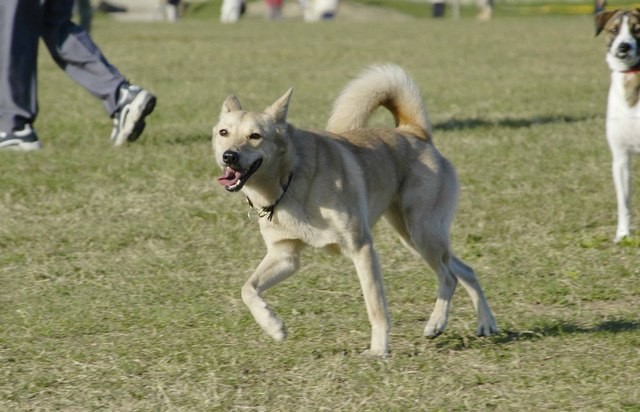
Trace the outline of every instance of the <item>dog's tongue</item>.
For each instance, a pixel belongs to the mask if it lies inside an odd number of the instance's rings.
[[[236,171],[229,167],[224,168],[224,172],[223,176],[219,177],[218,180],[221,185],[226,186],[231,186],[235,184],[239,180],[241,176],[240,172]]]

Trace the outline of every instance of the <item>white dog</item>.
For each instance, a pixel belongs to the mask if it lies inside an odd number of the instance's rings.
[[[606,133],[613,160],[612,170],[617,200],[618,225],[615,240],[617,242],[630,235],[631,209],[631,192],[630,159],[632,152],[640,152],[640,107],[638,103],[640,96],[640,54],[639,50],[640,28],[640,9],[627,11],[623,10],[605,11],[596,15],[596,35],[603,31],[606,35],[607,45],[606,61],[611,71],[611,82],[609,92],[606,125]]]

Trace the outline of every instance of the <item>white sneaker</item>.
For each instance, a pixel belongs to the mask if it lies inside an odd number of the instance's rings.
[[[113,116],[114,125],[111,135],[111,140],[114,146],[120,146],[127,142],[132,142],[138,139],[145,127],[145,118],[154,110],[156,103],[156,97],[148,91],[138,86],[125,83],[120,89],[118,103],[118,110]]]
[[[0,131],[0,150],[6,149],[9,150],[30,151],[39,150],[42,146],[35,132],[31,126],[27,124],[23,129],[18,131],[4,132]]]

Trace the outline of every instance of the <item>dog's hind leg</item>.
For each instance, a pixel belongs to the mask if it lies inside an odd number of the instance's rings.
[[[285,324],[272,311],[259,294],[264,291],[291,276],[299,268],[299,254],[301,246],[298,242],[284,242],[268,245],[268,252],[254,272],[242,288],[242,299],[251,312],[255,320],[266,333],[277,341],[283,340],[286,336]]]
[[[437,247],[433,248],[427,245],[426,249],[422,247],[419,251],[436,273],[438,280],[438,292],[435,306],[424,330],[425,337],[435,337],[441,334],[445,330],[448,320],[452,300],[457,284],[457,279],[450,270],[448,262],[449,258],[448,253]]]
[[[447,232],[436,229],[422,212],[415,209],[416,213],[410,217],[403,213],[399,205],[391,208],[384,214],[385,218],[399,234],[404,244],[419,254],[436,273],[438,280],[438,293],[434,309],[424,330],[424,335],[428,337],[436,337],[446,329],[451,302],[457,283],[457,279],[450,267],[449,262],[450,258]]]
[[[389,213],[384,217],[396,230],[403,239],[403,243],[414,248],[434,270],[437,274],[439,287],[437,300],[433,311],[424,331],[424,335],[428,337],[435,337],[442,333],[446,326],[452,298],[459,280],[470,296],[478,317],[477,335],[482,336],[488,336],[498,331],[495,319],[490,309],[477,278],[472,268],[471,268],[450,252],[449,240],[447,232],[443,230],[436,230],[431,226],[425,223],[411,226],[414,233],[410,234],[408,226],[404,224],[401,215]]]
[[[490,309],[478,280],[472,268],[467,265],[455,256],[451,256],[450,265],[451,269],[460,282],[467,291],[471,299],[477,314],[478,321],[477,336],[488,336],[499,331],[498,330],[495,319]]]

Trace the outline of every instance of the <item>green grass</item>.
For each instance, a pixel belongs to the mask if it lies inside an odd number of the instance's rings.
[[[144,141],[121,150],[109,146],[110,123],[98,102],[56,68],[43,47],[40,62],[40,114],[36,126],[46,149],[34,154],[0,152],[0,410],[181,410],[262,411],[553,410],[640,410],[640,301],[639,236],[614,246],[615,204],[604,126],[608,73],[603,57],[604,39],[594,38],[590,17],[498,18],[488,24],[469,22],[335,22],[311,25],[290,21],[274,24],[254,19],[223,27],[214,21],[185,20],[179,24],[125,24],[99,18],[93,35],[111,61],[134,81],[156,91],[160,101],[148,124]],[[376,229],[393,323],[390,358],[372,361],[358,355],[369,343],[369,328],[355,272],[346,259],[311,250],[305,254],[300,274],[265,294],[267,300],[289,325],[290,339],[277,344],[263,334],[240,299],[240,288],[264,254],[264,246],[242,196],[226,194],[216,183],[209,136],[224,97],[235,92],[247,108],[260,110],[294,85],[290,122],[301,127],[322,128],[339,89],[367,63],[390,61],[405,67],[423,89],[439,149],[456,165],[462,188],[458,215],[453,227],[454,250],[476,269],[503,333],[489,339],[474,338],[475,316],[464,290],[457,291],[448,331],[434,341],[420,336],[436,297],[434,274],[405,251],[384,223]],[[389,121],[382,115],[374,123]]]

